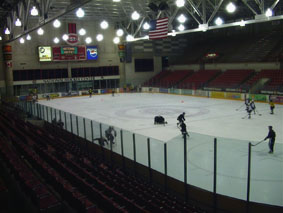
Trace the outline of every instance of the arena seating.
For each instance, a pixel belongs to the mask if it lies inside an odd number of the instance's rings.
[[[245,89],[249,89],[256,83],[261,79],[265,79],[263,78],[269,79],[262,89],[260,90],[270,91],[274,91],[278,90],[279,91],[283,83],[283,70],[263,70],[259,72],[251,78],[245,83],[241,85],[241,88]]]
[[[171,71],[162,71],[160,72],[156,75],[154,76],[146,82],[145,81],[144,86],[154,87],[155,86],[159,83],[161,79],[162,79],[171,73],[169,72]]]
[[[179,82],[178,88],[191,89],[199,89],[204,87],[208,82],[209,81],[215,77],[220,73],[220,70],[201,70],[197,72],[195,72],[190,76],[186,78],[180,83]]]
[[[119,168],[112,168],[99,158],[95,153],[91,153],[87,147],[75,142],[72,134],[51,124],[47,123],[48,127],[48,132],[41,128],[35,126],[16,117],[11,113],[0,111],[2,128],[11,139],[13,145],[19,154],[25,158],[32,167],[60,196],[65,201],[74,209],[79,212],[85,212],[89,213],[102,211],[107,212],[205,212],[195,206],[180,200],[174,196],[164,192],[145,181],[127,173]],[[45,192],[41,188],[38,193]],[[8,130],[13,128],[13,132]],[[86,142],[82,138],[83,144]]]
[[[228,70],[224,72],[215,79],[209,83],[207,87],[214,88],[238,88],[240,85],[242,83],[250,77],[254,72],[253,70]]]

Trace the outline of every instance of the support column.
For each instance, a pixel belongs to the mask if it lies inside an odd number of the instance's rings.
[[[3,50],[4,68],[5,83],[6,87],[6,97],[13,97],[14,93],[13,88],[13,77],[12,60],[12,46],[10,45],[5,45],[3,46]]]

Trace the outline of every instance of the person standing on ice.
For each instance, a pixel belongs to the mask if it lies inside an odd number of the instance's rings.
[[[273,153],[275,141],[276,134],[274,130],[273,131],[272,126],[269,126],[269,130],[268,134],[265,138],[264,140],[268,139],[269,137],[269,142],[268,146],[269,144],[269,149],[270,149],[269,153]]]
[[[186,128],[186,125],[183,121],[180,125],[181,129],[181,132],[184,138],[187,136],[189,137],[189,135]]]
[[[252,110],[254,113],[255,115],[256,113],[255,109],[256,111],[256,107],[254,101],[255,100],[251,100],[250,102],[250,106]]]
[[[183,122],[184,124],[185,119],[184,115],[185,117],[185,112],[184,112],[178,116],[177,119],[178,120],[177,127],[179,127]]]

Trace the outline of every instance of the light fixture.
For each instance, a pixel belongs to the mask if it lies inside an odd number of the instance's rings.
[[[91,37],[87,37],[85,40],[86,43],[88,44],[92,42],[92,38]]]
[[[180,22],[178,23],[184,23],[185,22],[187,18],[182,14],[176,19]]]
[[[86,34],[86,30],[83,28],[82,27],[79,31],[79,34],[82,36]]]
[[[16,26],[20,27],[22,24],[19,18],[17,18],[15,22],[15,26]]]
[[[215,20],[215,24],[218,26],[223,24],[223,20],[219,17]]]
[[[101,22],[100,25],[102,29],[107,29],[109,25],[107,21],[106,22],[105,20]]]
[[[57,44],[58,42],[59,44],[59,40],[60,41],[58,37],[55,37],[53,40],[53,42]]]
[[[40,27],[37,31],[38,35],[43,35],[44,34],[44,30],[41,28]]]
[[[232,13],[235,12],[236,8],[235,4],[231,2],[228,4],[227,3],[226,9],[228,13]]]
[[[199,27],[200,30],[204,32],[206,32],[208,28],[208,24],[200,24]]]
[[[113,2],[120,2],[120,0],[113,0]]]
[[[102,34],[98,34],[96,37],[97,41],[102,41],[103,39],[103,35]]]
[[[176,34],[175,30],[172,30],[172,36],[176,36]]]
[[[57,19],[53,22],[53,26],[56,28],[59,28],[61,26],[61,22]]]
[[[245,21],[243,20],[242,19],[239,23],[240,26],[245,26]]]
[[[24,38],[20,38],[20,40],[19,40],[22,45],[25,41]]]
[[[10,33],[9,28],[6,28],[4,33],[7,35],[11,34]]]
[[[31,36],[29,34],[26,36],[26,40],[31,40]]]
[[[134,37],[131,35],[127,35],[126,40],[127,41],[129,42],[134,40]]]
[[[140,14],[136,11],[134,11],[131,16],[132,20],[138,20],[140,18]]]
[[[176,3],[177,7],[183,7],[185,3],[185,1],[183,0],[176,0]]]
[[[114,43],[117,44],[120,42],[120,38],[119,37],[115,37],[113,40]]]
[[[77,17],[81,18],[84,17],[85,13],[83,9],[79,8],[76,12]]]
[[[120,37],[123,36],[124,32],[122,29],[118,29],[116,32],[116,35]]]
[[[146,21],[143,25],[143,29],[146,30],[147,30],[151,27],[150,26]]]
[[[69,37],[67,34],[64,34],[62,37],[63,40],[66,41],[70,38]]]
[[[0,36],[0,42],[2,40],[2,36]]]
[[[180,31],[184,31],[185,28],[183,24],[180,24],[178,27],[179,32]]]
[[[31,15],[33,16],[37,16],[38,15],[38,11],[36,7],[34,5],[30,12]]]
[[[269,8],[268,8],[265,13],[266,18],[267,17],[271,17],[273,14],[272,10]]]

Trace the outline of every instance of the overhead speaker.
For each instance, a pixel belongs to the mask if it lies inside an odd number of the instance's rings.
[[[157,12],[158,12],[158,6],[157,5],[153,3],[149,3],[148,6],[152,11]]]

